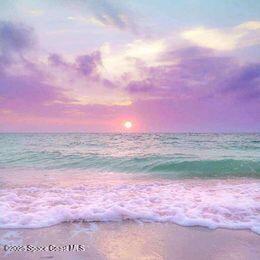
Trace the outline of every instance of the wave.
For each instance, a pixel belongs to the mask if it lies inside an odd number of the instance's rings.
[[[75,134],[45,134],[0,134],[0,168],[45,169],[75,169],[81,169],[89,171],[104,172],[114,172],[159,175],[166,177],[177,178],[189,178],[193,177],[206,178],[210,178],[231,176],[260,178],[260,134],[158,134]]]
[[[192,155],[188,156],[180,153],[178,153],[173,156],[163,156],[159,155],[143,156],[122,156],[100,155],[91,153],[89,154],[65,154],[58,152],[28,152],[7,158],[0,159],[0,164],[2,168],[9,167],[23,167],[43,169],[80,169],[103,172],[141,173],[146,173],[157,174],[167,176],[174,178],[184,178],[199,177],[204,178],[227,177],[231,176],[238,177],[247,177],[260,178],[260,161],[253,159],[234,159],[230,158],[214,159],[194,159]]]
[[[154,166],[149,169],[151,172],[166,173],[178,173],[177,177],[219,177],[253,177],[260,178],[260,162],[253,161],[247,160],[243,160],[225,159],[223,160],[203,160],[205,161],[198,160],[194,161],[174,162],[170,162],[159,164]]]
[[[217,228],[248,229],[260,234],[259,197],[260,185],[256,182],[222,183],[218,181],[184,182],[169,181],[151,182],[135,182],[118,183],[114,181],[109,184],[102,181],[68,187],[51,187],[41,186],[4,189],[0,190],[0,228],[37,228],[49,226],[64,222],[81,221],[116,221],[131,220],[163,222],[170,222],[185,226],[204,226],[213,229]]]

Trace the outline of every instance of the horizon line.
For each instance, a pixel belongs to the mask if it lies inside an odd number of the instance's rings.
[[[16,131],[11,131],[1,132],[0,130],[0,134],[260,134],[260,131],[217,131],[210,131],[206,132],[202,131],[201,132],[189,131],[175,131],[177,132],[171,131],[173,132],[167,131],[158,131],[152,132],[154,131],[148,132],[128,132],[124,131],[120,132],[119,131],[111,132],[94,132],[74,131],[67,131],[69,132],[63,131],[47,131],[42,132],[32,131],[33,132],[23,131],[20,132]]]

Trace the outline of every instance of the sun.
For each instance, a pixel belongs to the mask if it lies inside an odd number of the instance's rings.
[[[123,124],[123,126],[127,129],[131,129],[133,125],[131,121],[125,121]]]

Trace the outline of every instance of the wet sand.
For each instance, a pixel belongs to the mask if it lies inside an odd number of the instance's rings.
[[[46,228],[36,229],[0,229],[0,259],[24,260],[37,259],[60,259],[64,260],[79,259],[165,259],[169,259],[173,260],[178,259],[184,260],[197,259],[203,260],[216,259],[222,260],[255,259],[260,259],[260,236],[248,230],[233,230],[223,229],[211,230],[207,228],[197,227],[184,227],[168,223],[139,223],[128,221],[111,223],[65,223]],[[16,252],[4,251],[3,245],[30,245],[30,249],[39,246],[46,246],[46,251],[30,252]],[[49,251],[49,245],[63,246],[74,245],[82,245],[77,251]],[[54,250],[54,246],[51,246],[51,250]]]

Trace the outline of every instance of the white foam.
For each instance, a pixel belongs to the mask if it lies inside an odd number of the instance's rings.
[[[36,228],[45,227],[68,221],[113,221],[132,220],[170,222],[185,226],[193,226],[197,225],[215,229],[219,227],[237,229],[249,229],[260,234],[260,182],[223,183],[202,181],[198,182],[176,182],[172,181],[162,182],[136,182],[132,181],[123,183],[114,182],[109,184],[100,182],[82,185],[47,187],[26,187],[2,189],[0,193],[0,228]]]

